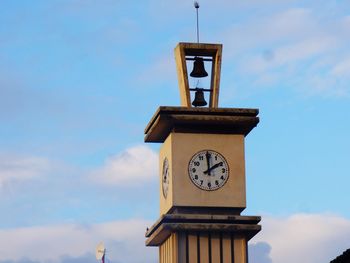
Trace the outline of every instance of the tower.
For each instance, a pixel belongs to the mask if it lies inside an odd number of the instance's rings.
[[[246,197],[244,143],[245,137],[259,122],[258,109],[224,108],[218,106],[219,93],[222,45],[218,44],[186,43],[179,43],[175,49],[175,55],[181,101],[181,107],[159,107],[145,129],[145,142],[153,142],[162,143],[159,155],[160,205],[160,217],[146,233],[146,246],[159,246],[159,263],[248,263],[248,251],[247,242],[262,228],[258,224],[261,218],[257,216],[244,216],[240,214],[246,207]],[[189,75],[195,78],[201,78],[209,75],[204,68],[205,63],[211,64],[210,88],[202,88],[198,87],[190,88],[188,79]],[[194,61],[194,69],[188,74],[187,65],[188,61]],[[205,99],[204,92],[209,94],[209,102],[208,107],[199,107],[207,104]],[[191,104],[191,91],[195,97]]]

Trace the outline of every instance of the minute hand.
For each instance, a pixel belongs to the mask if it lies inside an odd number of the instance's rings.
[[[220,162],[216,164],[211,167],[207,170],[202,173],[206,174],[211,173],[209,172],[216,168],[220,166],[223,166],[223,162]]]

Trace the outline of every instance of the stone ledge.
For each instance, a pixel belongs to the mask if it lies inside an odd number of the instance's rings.
[[[249,240],[261,230],[261,226],[257,224],[262,220],[259,216],[215,215],[199,215],[181,214],[173,215],[168,214],[162,216],[146,233],[147,240],[146,241],[146,246],[160,246],[173,232],[202,233],[231,233],[244,235]]]
[[[170,132],[197,133],[232,134],[243,134],[245,137],[259,122],[258,113],[258,109],[225,108],[198,108],[176,107],[172,107],[160,106],[148,124],[145,129],[145,142],[164,142]]]

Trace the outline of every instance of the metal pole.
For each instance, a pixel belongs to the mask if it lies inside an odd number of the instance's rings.
[[[199,15],[198,11],[199,7],[199,3],[197,2],[195,2],[194,5],[196,9],[196,14],[197,22],[196,20],[197,24],[197,43],[199,43]]]

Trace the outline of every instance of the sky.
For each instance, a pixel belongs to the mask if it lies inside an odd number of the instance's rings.
[[[114,0],[14,0],[2,0],[0,12],[0,263],[95,263],[95,247],[101,241],[105,241],[108,263],[135,263],[158,262],[157,248],[144,247],[145,231],[159,217],[158,152],[160,144],[144,144],[144,128],[159,106],[180,106],[180,101],[173,50],[178,42],[196,42],[195,8],[190,0],[152,0],[136,1]],[[223,51],[219,106],[234,108],[259,108],[260,123],[246,138],[247,207],[242,215],[262,215],[262,231],[249,242],[251,263],[311,263],[328,262],[350,247],[349,173],[350,125],[348,121],[350,112],[350,2],[338,0],[244,0],[200,0],[200,42],[223,44]]]

